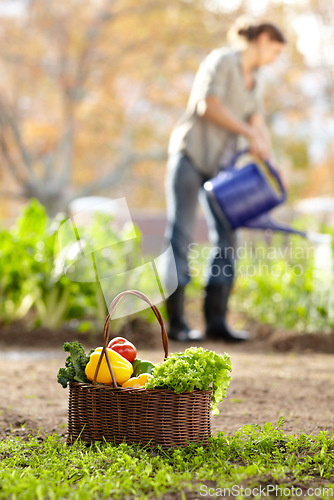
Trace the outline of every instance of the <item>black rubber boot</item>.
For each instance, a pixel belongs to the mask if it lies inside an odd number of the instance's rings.
[[[188,326],[184,317],[184,297],[185,287],[178,287],[174,293],[166,299],[166,304],[167,312],[169,320],[169,324],[168,337],[171,339],[184,342],[189,341],[199,341],[204,339],[205,337],[201,332],[197,330],[193,330]]]
[[[232,330],[226,323],[227,304],[231,289],[231,285],[225,284],[219,284],[217,285],[207,285],[205,292],[205,296],[204,311],[206,323],[206,334],[207,338],[220,339],[231,342],[235,342],[248,340],[249,336],[249,333],[245,331]]]

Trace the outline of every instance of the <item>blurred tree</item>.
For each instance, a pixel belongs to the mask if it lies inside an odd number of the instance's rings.
[[[50,215],[63,209],[73,197],[101,192],[106,195],[126,177],[138,204],[163,206],[163,174],[156,164],[166,156],[168,137],[172,127],[184,109],[194,75],[199,63],[212,48],[226,44],[226,34],[233,21],[242,14],[271,19],[284,28],[289,40],[287,55],[269,72],[264,71],[267,116],[275,137],[280,161],[299,167],[313,161],[310,155],[314,137],[328,137],[328,132],[319,133],[313,117],[318,116],[323,124],[329,120],[333,101],[333,66],[330,62],[334,40],[332,25],[333,15],[330,3],[325,0],[305,0],[301,2],[279,2],[272,0],[260,4],[255,0],[168,0],[143,0],[139,3],[134,0],[73,0],[52,3],[46,0],[21,1],[24,6],[17,14],[2,19],[0,27],[0,160],[4,166],[1,181],[6,188],[0,194],[25,198],[36,197],[46,206]],[[319,46],[317,63],[311,60],[312,50],[307,48],[308,24],[315,30],[310,36]],[[11,193],[7,187],[13,179],[16,183]],[[304,50],[299,43],[304,36]]]
[[[161,160],[166,155],[167,137],[172,123],[170,107],[180,105],[184,87],[188,88],[187,71],[192,75],[198,64],[199,46],[204,55],[217,33],[221,39],[229,19],[217,30],[218,19],[206,14],[203,0],[181,1],[145,0],[139,3],[134,0],[87,0],[84,4],[76,0],[52,3],[45,0],[30,1],[26,10],[0,24],[0,60],[2,65],[0,80],[0,153],[7,170],[15,179],[18,189],[11,193],[5,190],[2,194],[39,199],[51,214],[63,209],[72,198],[98,192],[116,184],[133,165],[150,159]],[[177,82],[170,88],[170,81]]]

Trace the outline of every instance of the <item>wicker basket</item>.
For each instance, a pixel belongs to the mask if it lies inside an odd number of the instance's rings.
[[[165,358],[168,354],[168,339],[160,311],[143,293],[136,290],[128,290],[117,295],[111,304],[104,328],[103,339],[103,349],[96,370],[93,383],[71,383],[69,395],[68,426],[68,444],[77,438],[88,443],[104,440],[118,444],[124,441],[128,443],[138,443],[142,445],[159,446],[166,448],[177,446],[186,446],[190,443],[194,442],[206,445],[211,434],[210,408],[211,404],[212,390],[204,391],[197,390],[176,394],[173,390],[157,389],[145,389],[121,388],[117,386],[109,360],[105,350],[109,341],[109,329],[110,317],[120,301],[126,294],[132,294],[144,300],[150,305],[160,324]],[[96,378],[104,354],[113,380],[113,385],[108,386],[96,383]]]

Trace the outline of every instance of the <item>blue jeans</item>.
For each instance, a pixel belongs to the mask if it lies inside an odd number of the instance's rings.
[[[229,227],[222,213],[218,210],[202,186],[207,180],[192,164],[188,157],[181,153],[170,157],[167,166],[166,188],[167,204],[167,225],[165,235],[170,242],[174,253],[179,286],[186,286],[191,278],[188,260],[189,252],[192,245],[198,198],[201,204],[208,227],[210,240],[212,247],[207,263],[205,285],[232,284],[234,280],[235,231]]]

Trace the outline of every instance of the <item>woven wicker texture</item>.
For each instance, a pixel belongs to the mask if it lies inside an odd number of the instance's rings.
[[[143,293],[136,290],[128,290],[116,296],[111,305],[105,324],[103,335],[103,348],[92,384],[70,383],[68,418],[68,443],[78,438],[89,443],[104,440],[118,444],[122,442],[146,444],[168,448],[174,446],[186,446],[190,443],[195,442],[206,445],[211,434],[211,426],[210,413],[212,390],[206,391],[196,390],[175,395],[174,391],[161,389],[144,389],[122,388],[117,386],[105,349],[109,341],[109,327],[110,317],[120,301],[126,294],[132,294],[144,300],[150,305],[160,324],[165,358],[168,354],[168,339],[162,317],[160,312]],[[103,355],[105,355],[114,384],[110,386],[95,383]]]

